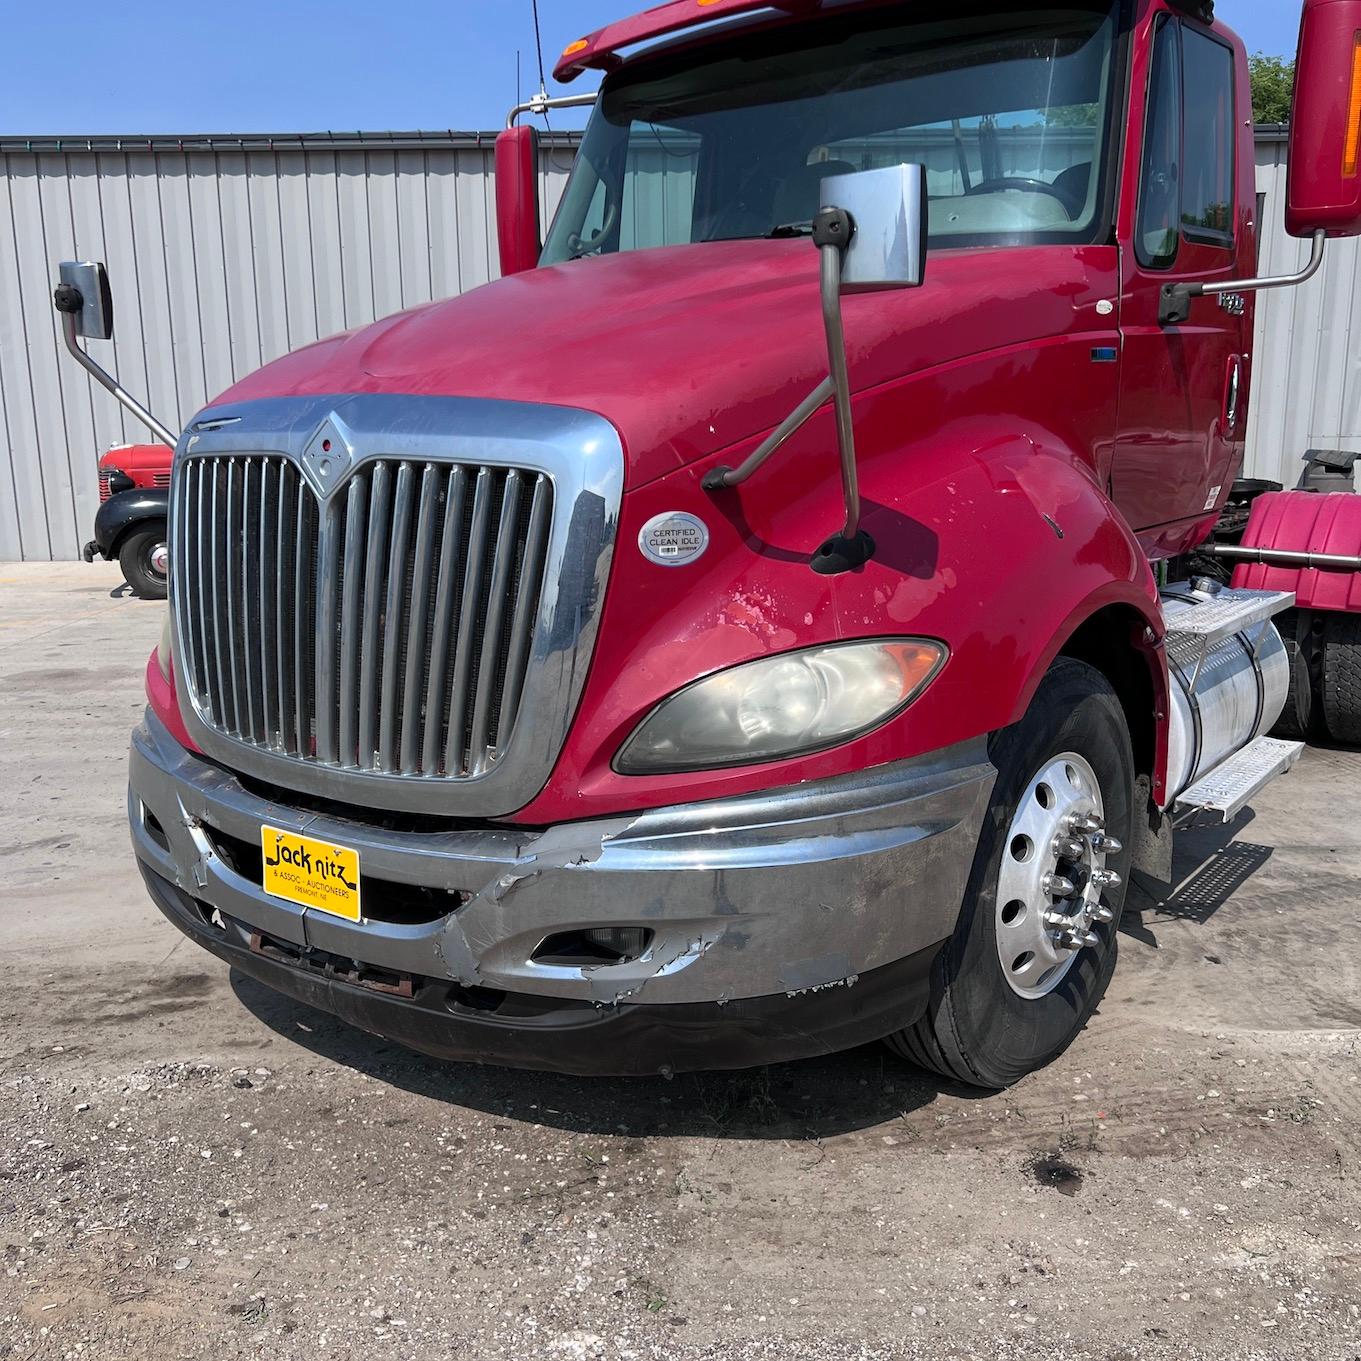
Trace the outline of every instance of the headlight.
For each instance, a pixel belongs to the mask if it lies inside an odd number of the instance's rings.
[[[169,683],[172,661],[172,623],[170,610],[168,606],[164,611],[161,635],[156,654],[159,667],[163,676]]]
[[[673,772],[766,761],[834,746],[879,726],[916,698],[934,677],[947,657],[944,645],[922,638],[836,644],[744,663],[697,682],[664,700],[638,727],[616,757],[616,769],[625,775]]]

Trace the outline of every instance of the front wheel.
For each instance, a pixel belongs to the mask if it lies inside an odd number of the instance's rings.
[[[165,599],[167,595],[168,573],[168,554],[166,542],[166,526],[162,523],[153,523],[132,533],[124,540],[119,550],[118,560],[126,581],[138,597],[145,599]]]
[[[998,771],[956,930],[936,963],[929,1010],[919,1023],[889,1038],[889,1045],[913,1062],[955,1080],[990,1089],[1002,1089],[1057,1058],[1078,1035],[1101,1000],[1114,969],[1133,821],[1134,764],[1127,722],[1114,691],[1101,673],[1083,663],[1063,658],[1050,669],[1023,719],[990,739],[990,756]]]

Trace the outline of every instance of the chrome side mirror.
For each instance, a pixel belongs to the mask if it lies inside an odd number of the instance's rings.
[[[107,272],[103,262],[84,262],[64,261],[59,264],[59,283],[54,293],[54,304],[59,312],[73,316],[76,333],[81,337],[108,340],[113,336],[113,305]]]

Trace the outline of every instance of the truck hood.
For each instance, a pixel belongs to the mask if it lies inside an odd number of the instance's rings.
[[[818,295],[816,251],[806,239],[707,243],[616,254],[535,269],[314,344],[271,363],[229,389],[218,401],[373,392],[460,396],[546,403],[588,409],[613,422],[628,454],[627,485],[635,486],[772,428],[826,375],[827,361]],[[1113,247],[1050,248],[941,252],[932,256],[925,288],[847,297],[844,307],[852,386],[859,391],[970,354],[1085,328],[1073,314],[1088,311],[1095,330],[1099,282],[1114,264]],[[1081,256],[1109,252],[1093,270]]]

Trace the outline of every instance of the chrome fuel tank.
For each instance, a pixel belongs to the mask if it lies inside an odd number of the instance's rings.
[[[1289,661],[1279,632],[1271,621],[1260,622],[1206,649],[1196,635],[1177,632],[1177,619],[1213,597],[1209,592],[1186,585],[1173,585],[1162,591],[1162,608],[1168,627],[1168,657],[1171,686],[1168,789],[1173,798],[1274,725],[1284,708],[1289,683]]]

